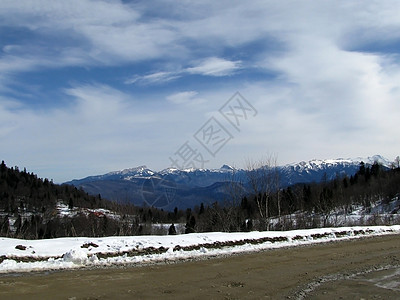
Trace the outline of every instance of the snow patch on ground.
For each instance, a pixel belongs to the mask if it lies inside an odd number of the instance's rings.
[[[117,264],[141,264],[174,261],[212,256],[226,255],[286,247],[350,239],[368,236],[374,236],[388,234],[400,234],[400,225],[389,226],[349,227],[310,229],[304,230],[237,233],[199,233],[171,236],[137,236],[90,238],[63,238],[44,240],[26,240],[6,238],[0,238],[0,273],[68,269],[98,266],[111,266]]]

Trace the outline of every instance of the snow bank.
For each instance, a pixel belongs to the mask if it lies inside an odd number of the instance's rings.
[[[64,254],[63,257],[62,256],[64,262],[71,262],[79,265],[82,264],[86,264],[88,259],[88,256],[86,252],[80,249],[75,249],[77,250],[71,250]]]
[[[196,233],[184,235],[168,236],[136,236],[93,238],[64,238],[45,240],[27,240],[4,238],[0,238],[0,273],[46,270],[69,269],[96,266],[108,266],[118,264],[140,264],[182,260],[210,256],[227,255],[231,254],[302,245],[371,236],[400,233],[400,225],[392,226],[347,227],[335,228],[324,228],[303,230],[238,233]]]

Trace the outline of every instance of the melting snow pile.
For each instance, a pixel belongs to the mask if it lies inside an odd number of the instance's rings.
[[[90,238],[62,238],[46,240],[25,240],[6,238],[0,238],[0,273],[64,269],[100,266],[109,266],[117,264],[141,264],[163,262],[169,262],[202,257],[224,255],[309,244],[389,234],[400,234],[400,225],[388,226],[325,228],[303,230],[238,233],[199,233],[171,236],[145,236]]]

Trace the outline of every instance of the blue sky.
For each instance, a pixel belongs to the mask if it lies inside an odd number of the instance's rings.
[[[398,129],[400,110],[400,3],[396,1],[99,1],[2,0],[0,4],[0,157],[10,166],[16,165],[59,182],[141,165],[157,170],[170,167],[174,158],[183,158],[182,145],[190,145],[191,159],[202,156],[202,167],[217,168],[226,163],[243,168],[248,160],[258,161],[272,153],[280,164],[312,159],[366,156],[380,154],[390,159],[399,155],[400,143]],[[238,91],[252,108],[240,117],[240,128],[235,128],[219,110]],[[224,141],[215,139],[214,151],[207,151],[196,135],[210,120],[214,117],[215,132],[226,133]]]

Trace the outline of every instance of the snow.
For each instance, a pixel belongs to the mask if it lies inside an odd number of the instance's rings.
[[[131,264],[136,265],[163,262],[170,262],[188,259],[210,257],[271,249],[358,238],[365,236],[374,236],[388,234],[400,234],[400,224],[391,226],[369,226],[326,228],[288,231],[275,231],[240,233],[198,233],[170,236],[135,236],[92,238],[81,237],[77,238],[63,238],[43,240],[26,240],[7,238],[0,238],[0,273],[21,272],[96,267],[105,267],[120,264]]]
[[[377,162],[381,164],[386,167],[390,167],[391,161],[379,155],[375,155],[371,157],[365,157],[349,158],[345,159],[341,158],[333,159],[313,159],[309,161],[302,161],[298,163],[292,163],[285,166],[287,168],[293,167],[295,169],[299,171],[306,170],[313,170],[324,169],[327,167],[333,167],[337,165],[349,166],[354,165],[359,165],[362,161],[367,164],[371,165]]]
[[[68,208],[70,207],[60,201],[56,203],[56,208],[58,216],[63,217],[70,217],[68,218],[74,217],[80,214],[83,214],[87,216],[91,214],[95,214],[97,217],[102,216],[107,216],[108,218],[117,219],[117,220],[121,218],[122,217],[118,214],[112,211],[106,209],[100,208],[95,209],[83,208],[78,207]],[[30,215],[24,214],[22,216],[25,220]]]

